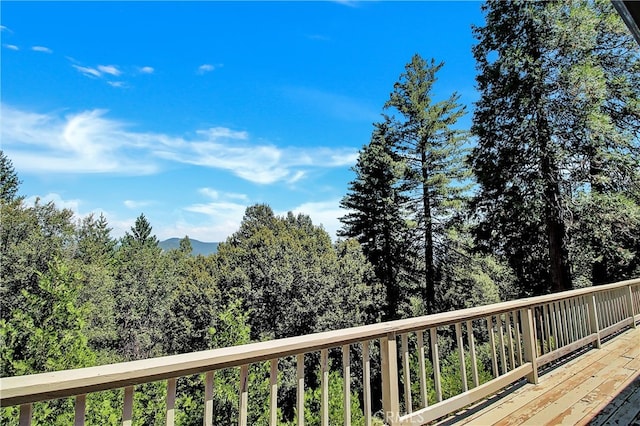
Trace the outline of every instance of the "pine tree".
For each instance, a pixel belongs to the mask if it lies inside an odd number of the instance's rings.
[[[416,54],[408,64],[385,105],[385,109],[393,109],[401,115],[395,121],[398,137],[396,143],[410,171],[408,186],[413,203],[409,206],[412,218],[417,225],[420,241],[415,242],[421,247],[424,259],[424,282],[422,286],[422,296],[428,312],[435,312],[435,290],[438,279],[438,263],[437,242],[443,239],[447,223],[462,205],[462,195],[466,189],[462,147],[465,140],[465,132],[455,128],[458,121],[465,113],[465,108],[459,102],[459,95],[454,93],[447,99],[437,102],[433,101],[433,87],[437,80],[436,75],[445,63],[436,64],[433,58],[429,63]]]
[[[480,186],[473,208],[479,220],[476,233],[478,242],[488,250],[508,257],[527,295],[570,289],[574,284],[570,271],[568,226],[575,228],[573,213],[574,199],[582,194],[611,193],[630,186],[637,179],[639,114],[638,93],[638,55],[609,2],[510,2],[488,1],[484,7],[487,25],[474,29],[479,43],[472,49],[478,64],[477,82],[481,95],[474,114],[472,131],[479,139],[470,161]],[[595,253],[607,249],[594,239],[589,248]],[[594,279],[598,274],[598,256],[594,256]]]
[[[394,149],[388,122],[376,124],[370,143],[361,149],[356,165],[353,169],[357,177],[350,183],[348,193],[341,201],[341,207],[350,212],[339,220],[344,224],[338,235],[345,237],[354,238],[360,242],[364,255],[373,266],[377,278],[381,283],[386,301],[383,318],[387,320],[398,318],[401,295],[401,273],[408,268],[407,255],[407,238],[408,228],[403,212],[403,207],[408,201],[402,191],[402,179],[406,170],[404,163]]]
[[[159,242],[156,236],[152,234],[152,227],[151,225],[143,213],[141,213],[136,219],[134,226],[131,229],[131,233],[127,232],[123,239],[123,244],[135,244],[144,246],[155,247],[157,248]]]

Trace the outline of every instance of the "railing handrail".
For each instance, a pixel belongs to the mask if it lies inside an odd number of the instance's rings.
[[[593,294],[640,283],[640,278],[615,283],[578,289],[552,294],[515,300],[431,315],[293,337],[236,346],[162,357],[76,369],[22,376],[0,378],[0,402],[2,406],[16,405],[72,396],[183,376],[270,360],[303,353],[307,353],[397,334],[454,324],[461,321],[467,321],[588,294]]]

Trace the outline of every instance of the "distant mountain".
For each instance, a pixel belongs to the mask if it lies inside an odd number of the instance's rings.
[[[219,243],[217,242],[203,242],[189,238],[192,246],[192,256],[201,255],[205,256],[216,253]],[[172,238],[159,242],[159,247],[166,251],[179,248],[181,238]]]

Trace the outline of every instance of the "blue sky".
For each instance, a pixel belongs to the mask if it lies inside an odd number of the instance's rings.
[[[203,241],[222,241],[237,229],[247,206],[266,202],[278,213],[306,213],[335,237],[342,212],[338,202],[345,195],[359,149],[369,141],[374,122],[380,121],[384,102],[413,54],[446,62],[435,88],[436,101],[457,91],[470,111],[476,98],[471,26],[484,23],[478,2],[1,2],[1,144],[22,180],[21,192],[31,203],[36,196],[74,210],[77,216],[104,213],[116,237],[122,236],[140,213],[145,213],[159,239],[188,236]],[[470,113],[460,123],[469,126]]]

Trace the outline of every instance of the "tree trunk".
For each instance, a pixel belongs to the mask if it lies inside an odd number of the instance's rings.
[[[597,149],[591,145],[589,151],[589,173],[591,190],[591,194],[594,195],[604,194],[605,188],[601,180],[604,173],[603,162],[598,153]],[[608,270],[606,258],[604,256],[600,256],[601,260],[594,260],[592,267],[592,271],[591,276],[593,285],[603,284],[610,281],[607,270]],[[601,243],[594,235],[591,242],[593,250],[596,254],[600,254],[602,251]]]
[[[429,189],[427,183],[428,179],[427,158],[424,145],[421,149],[422,189],[422,197],[424,213],[424,244],[425,266],[425,285],[423,291],[423,300],[425,301],[428,314],[434,313],[435,295],[435,275],[433,241],[433,228],[431,213],[431,202],[429,194]]]
[[[559,172],[557,164],[553,159],[553,152],[549,143],[550,139],[546,120],[539,114],[538,121],[538,135],[540,139],[542,158],[541,170],[544,188],[544,203],[545,225],[547,234],[550,275],[550,292],[558,292],[572,289],[571,279],[568,258],[568,251],[566,245],[566,230],[562,215],[562,206],[559,182]]]

